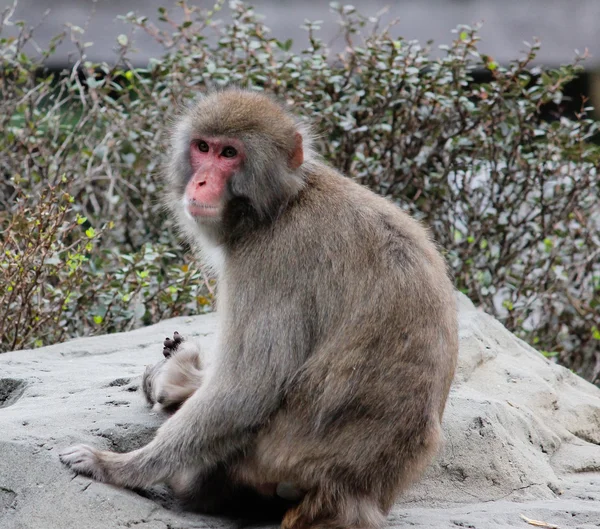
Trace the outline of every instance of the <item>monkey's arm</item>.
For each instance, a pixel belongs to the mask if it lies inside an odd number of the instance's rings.
[[[238,357],[234,367],[227,357],[206,381],[158,431],[153,441],[138,450],[122,454],[99,450],[85,445],[74,446],[60,454],[61,461],[77,473],[89,476],[97,480],[131,488],[144,488],[160,482],[168,481],[184,472],[200,473],[239,451],[251,437],[257,425],[263,422],[276,407],[279,400],[279,388],[275,387],[275,377],[259,376],[260,380],[248,376],[243,371],[244,361]]]

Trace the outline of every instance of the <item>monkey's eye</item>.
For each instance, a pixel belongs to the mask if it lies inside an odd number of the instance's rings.
[[[226,146],[223,150],[221,154],[224,157],[228,158],[232,158],[236,156],[238,151],[234,148],[230,146]]]
[[[209,146],[205,141],[201,140],[198,140],[196,144],[199,151],[204,152],[208,152],[209,150]]]

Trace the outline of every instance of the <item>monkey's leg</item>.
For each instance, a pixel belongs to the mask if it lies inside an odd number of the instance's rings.
[[[270,465],[279,480],[299,484],[307,491],[302,501],[287,512],[282,523],[282,529],[379,529],[385,526],[386,517],[399,493],[422,472],[437,450],[439,442],[439,425],[434,424],[415,431],[412,437],[398,441],[379,445],[377,438],[372,443],[360,442],[352,447],[350,432],[356,439],[365,428],[354,428],[341,432],[337,440],[335,435],[322,438],[316,443],[302,437],[287,439],[268,453],[261,453],[261,464]],[[268,454],[269,461],[264,460]]]
[[[153,366],[148,366],[143,374],[142,385],[147,400],[150,404],[154,404],[165,411],[174,411],[200,387],[203,381],[203,368],[201,360],[201,351],[199,345],[191,341],[184,340],[179,333],[175,332],[173,338],[167,338],[164,342],[163,354],[165,358]]]
[[[183,473],[168,482],[171,487],[176,498],[184,509],[207,514],[224,515],[243,519],[249,521],[279,523],[287,510],[297,503],[278,496],[276,492],[277,484],[262,484],[257,487],[241,482],[231,475],[232,464],[220,463],[210,474],[200,473],[194,477],[192,472]]]
[[[333,452],[326,456],[320,448],[293,431],[286,419],[273,430],[269,428],[258,434],[257,449],[248,449],[244,458],[230,468],[233,482],[245,484],[256,490],[264,490],[262,484],[274,480],[280,482],[270,492],[271,497],[277,499],[280,508],[287,506],[281,525],[282,529],[379,529],[385,525],[386,511],[381,495],[382,487],[376,486],[371,489],[363,483],[361,479],[339,478],[340,471],[346,463]],[[292,434],[291,438],[282,437],[282,429]],[[294,484],[304,483],[304,490]]]
[[[296,506],[288,510],[284,516],[281,525],[281,529],[315,529],[319,528],[336,529],[378,529],[384,526],[386,518],[375,498],[350,492],[343,486],[334,486],[330,484],[326,487],[318,487],[307,492],[302,501]]]
[[[318,414],[309,409],[310,415],[306,412],[305,398],[296,401],[293,397],[286,402],[286,407],[273,416],[267,427],[258,433],[254,449],[247,452],[238,476],[255,485],[261,482],[289,483],[305,493],[301,502],[286,513],[281,529],[378,529],[385,525],[386,517],[399,493],[419,476],[437,451],[440,437],[439,419],[435,411],[429,414],[429,421],[422,420],[423,410],[419,409],[412,413],[414,421],[408,419],[411,409],[404,415],[405,423],[399,426],[387,415],[374,419],[372,415],[353,414],[352,408],[346,407],[344,416],[328,414],[329,419],[325,429],[306,418]]]

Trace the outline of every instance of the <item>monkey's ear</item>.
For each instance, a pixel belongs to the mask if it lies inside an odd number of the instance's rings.
[[[304,160],[303,148],[302,135],[298,132],[296,132],[294,138],[294,149],[288,163],[289,167],[293,170],[298,169],[302,164]]]

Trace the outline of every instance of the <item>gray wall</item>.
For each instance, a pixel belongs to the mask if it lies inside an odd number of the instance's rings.
[[[589,48],[593,58],[587,62],[589,69],[596,69],[600,64],[600,0],[359,0],[352,2],[362,12],[370,15],[389,5],[386,21],[398,17],[400,21],[395,31],[405,38],[425,41],[432,38],[439,44],[449,42],[453,36],[450,32],[457,24],[484,21],[482,50],[501,62],[514,58],[524,49],[523,40],[531,41],[535,35],[542,40],[542,49],[538,62],[552,66],[571,60],[575,49]],[[14,19],[23,19],[32,24],[40,21],[46,8],[52,10],[36,32],[36,39],[42,47],[51,36],[61,31],[66,21],[82,26],[89,20],[86,40],[95,42],[89,53],[90,60],[100,60],[113,58],[116,36],[130,30],[115,17],[132,10],[155,19],[158,6],[174,7],[174,0],[31,0],[19,0]],[[296,50],[305,40],[305,34],[299,27],[305,18],[323,20],[322,38],[338,49],[344,44],[337,38],[336,17],[329,12],[329,1],[309,0],[257,0],[252,3],[266,16],[265,21],[277,38],[294,38]],[[150,56],[158,54],[159,49],[149,36],[139,32],[134,36],[139,52],[136,57],[137,64],[144,64]],[[71,43],[64,43],[55,59],[61,65],[69,63],[69,52],[73,49]],[[191,4],[207,7],[212,5],[211,1],[190,0]],[[1,0],[0,5],[9,5],[9,0]]]

